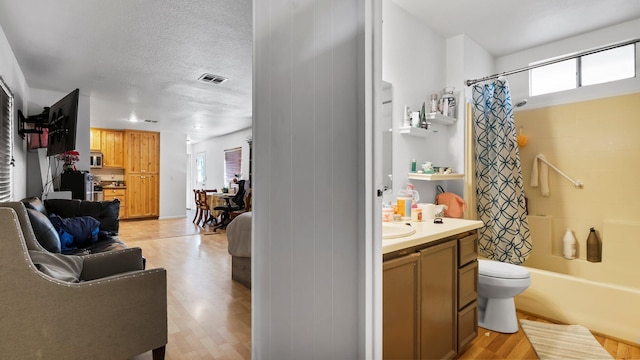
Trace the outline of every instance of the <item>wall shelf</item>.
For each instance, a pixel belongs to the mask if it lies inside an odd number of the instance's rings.
[[[432,181],[443,180],[456,180],[464,178],[464,174],[427,174],[413,173],[409,173],[408,176],[409,179],[418,180]]]
[[[457,119],[446,116],[436,112],[437,113],[430,113],[426,114],[426,119],[432,122],[441,124],[446,125],[450,125],[454,124],[457,120]]]
[[[426,137],[436,132],[438,132],[430,129],[426,129],[413,127],[400,127],[398,131],[401,134],[418,137]]]

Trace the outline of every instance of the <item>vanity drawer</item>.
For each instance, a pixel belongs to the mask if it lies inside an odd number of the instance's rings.
[[[470,303],[477,300],[478,292],[477,294],[478,276],[478,261],[473,261],[458,270],[458,309],[461,309]]]
[[[473,234],[465,237],[458,240],[458,263],[460,267],[461,267],[472,261],[476,260],[478,255],[477,234]]]
[[[458,332],[457,334],[458,338],[457,349],[458,353],[462,352],[467,345],[477,337],[478,333],[478,324],[477,301],[472,303],[462,310],[458,312]]]

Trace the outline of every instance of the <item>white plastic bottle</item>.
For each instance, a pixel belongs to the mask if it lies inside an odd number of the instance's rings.
[[[563,238],[563,256],[567,259],[575,259],[576,257],[576,240],[571,230],[569,229],[568,228]]]

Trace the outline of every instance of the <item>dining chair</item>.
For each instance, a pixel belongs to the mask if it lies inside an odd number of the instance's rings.
[[[196,211],[194,217],[192,221],[193,223],[197,223],[196,220],[200,214],[201,212],[200,207],[198,202],[199,200],[199,190],[195,189],[193,189],[194,195],[195,209]]]
[[[206,191],[204,189],[197,192],[199,215],[196,224],[199,224],[202,220],[203,227],[206,223],[206,222],[210,220],[210,208],[207,199]]]

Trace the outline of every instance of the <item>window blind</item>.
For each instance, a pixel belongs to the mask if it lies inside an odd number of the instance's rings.
[[[12,200],[12,142],[13,96],[10,90],[2,78],[0,76],[0,201],[8,201]]]
[[[241,146],[236,148],[224,150],[224,154],[225,158],[224,161],[225,183],[226,184],[233,180],[236,175],[241,173],[241,164],[242,150]]]

